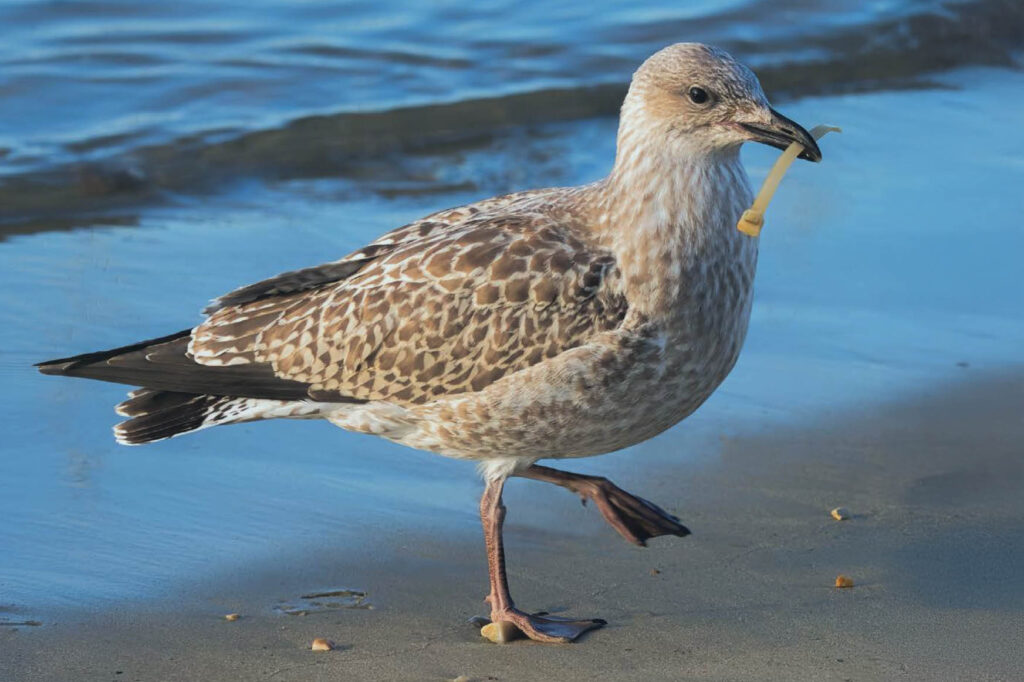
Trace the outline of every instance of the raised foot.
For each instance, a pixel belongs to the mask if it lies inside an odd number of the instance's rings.
[[[538,614],[530,614],[514,609],[508,609],[481,629],[481,635],[496,643],[505,643],[524,635],[532,640],[549,643],[570,643],[586,632],[603,626],[607,623],[602,619],[586,619],[578,620]]]
[[[583,498],[584,504],[588,499],[593,501],[607,522],[625,539],[640,546],[645,546],[648,539],[664,535],[686,536],[691,533],[676,517],[650,501],[626,492],[607,479],[600,477],[587,477],[588,480],[577,483],[576,491]]]

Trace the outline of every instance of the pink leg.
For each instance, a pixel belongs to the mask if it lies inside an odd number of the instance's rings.
[[[528,614],[516,608],[510,594],[506,576],[502,532],[505,510],[502,500],[504,479],[488,481],[480,502],[480,512],[487,552],[490,581],[490,593],[485,600],[491,605],[491,622],[510,621],[528,637],[536,641],[561,643],[573,641],[585,632],[603,626],[605,621],[598,619],[574,620]]]

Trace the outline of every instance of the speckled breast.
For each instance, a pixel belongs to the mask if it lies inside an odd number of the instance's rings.
[[[614,451],[643,441],[671,427],[699,407],[723,381],[736,362],[745,337],[750,312],[756,252],[756,245],[703,261],[693,275],[703,282],[682,292],[659,319],[628,318],[621,329],[597,335],[591,343],[568,351],[559,357],[509,376],[480,392],[440,402],[417,410],[422,420],[418,429],[400,439],[406,444],[452,456],[477,459],[491,457],[556,458],[589,456]]]

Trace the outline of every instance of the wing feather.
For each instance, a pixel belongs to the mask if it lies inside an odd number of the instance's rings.
[[[197,362],[209,365],[266,364],[282,379],[309,384],[309,395],[317,400],[337,396],[360,400],[387,400],[402,404],[420,404],[439,396],[479,390],[502,377],[587,342],[593,335],[618,326],[626,313],[625,299],[616,293],[617,270],[611,254],[583,243],[570,229],[544,213],[500,212],[472,213],[458,221],[399,240],[341,281],[221,307],[194,331],[190,349]]]
[[[550,189],[495,198],[434,214],[393,231],[339,261],[283,274],[230,292],[212,303],[209,318],[197,328],[119,348],[40,363],[42,373],[87,377],[184,395],[235,396],[264,399],[356,402],[383,398],[400,403],[422,403],[436,396],[478,390],[509,374],[585,342],[591,335],[618,325],[627,308],[612,284],[618,275],[612,257],[599,249],[587,249],[568,226],[542,210],[532,213],[521,211],[523,201],[543,210]]]

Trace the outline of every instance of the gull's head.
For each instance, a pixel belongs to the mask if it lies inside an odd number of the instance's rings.
[[[620,138],[640,134],[661,148],[687,155],[735,152],[744,141],[755,141],[783,149],[793,142],[798,142],[806,148],[799,157],[813,162],[821,160],[821,152],[813,138],[804,128],[771,108],[755,74],[723,50],[697,43],[679,43],[664,48],[647,59],[635,73],[623,107]]]

